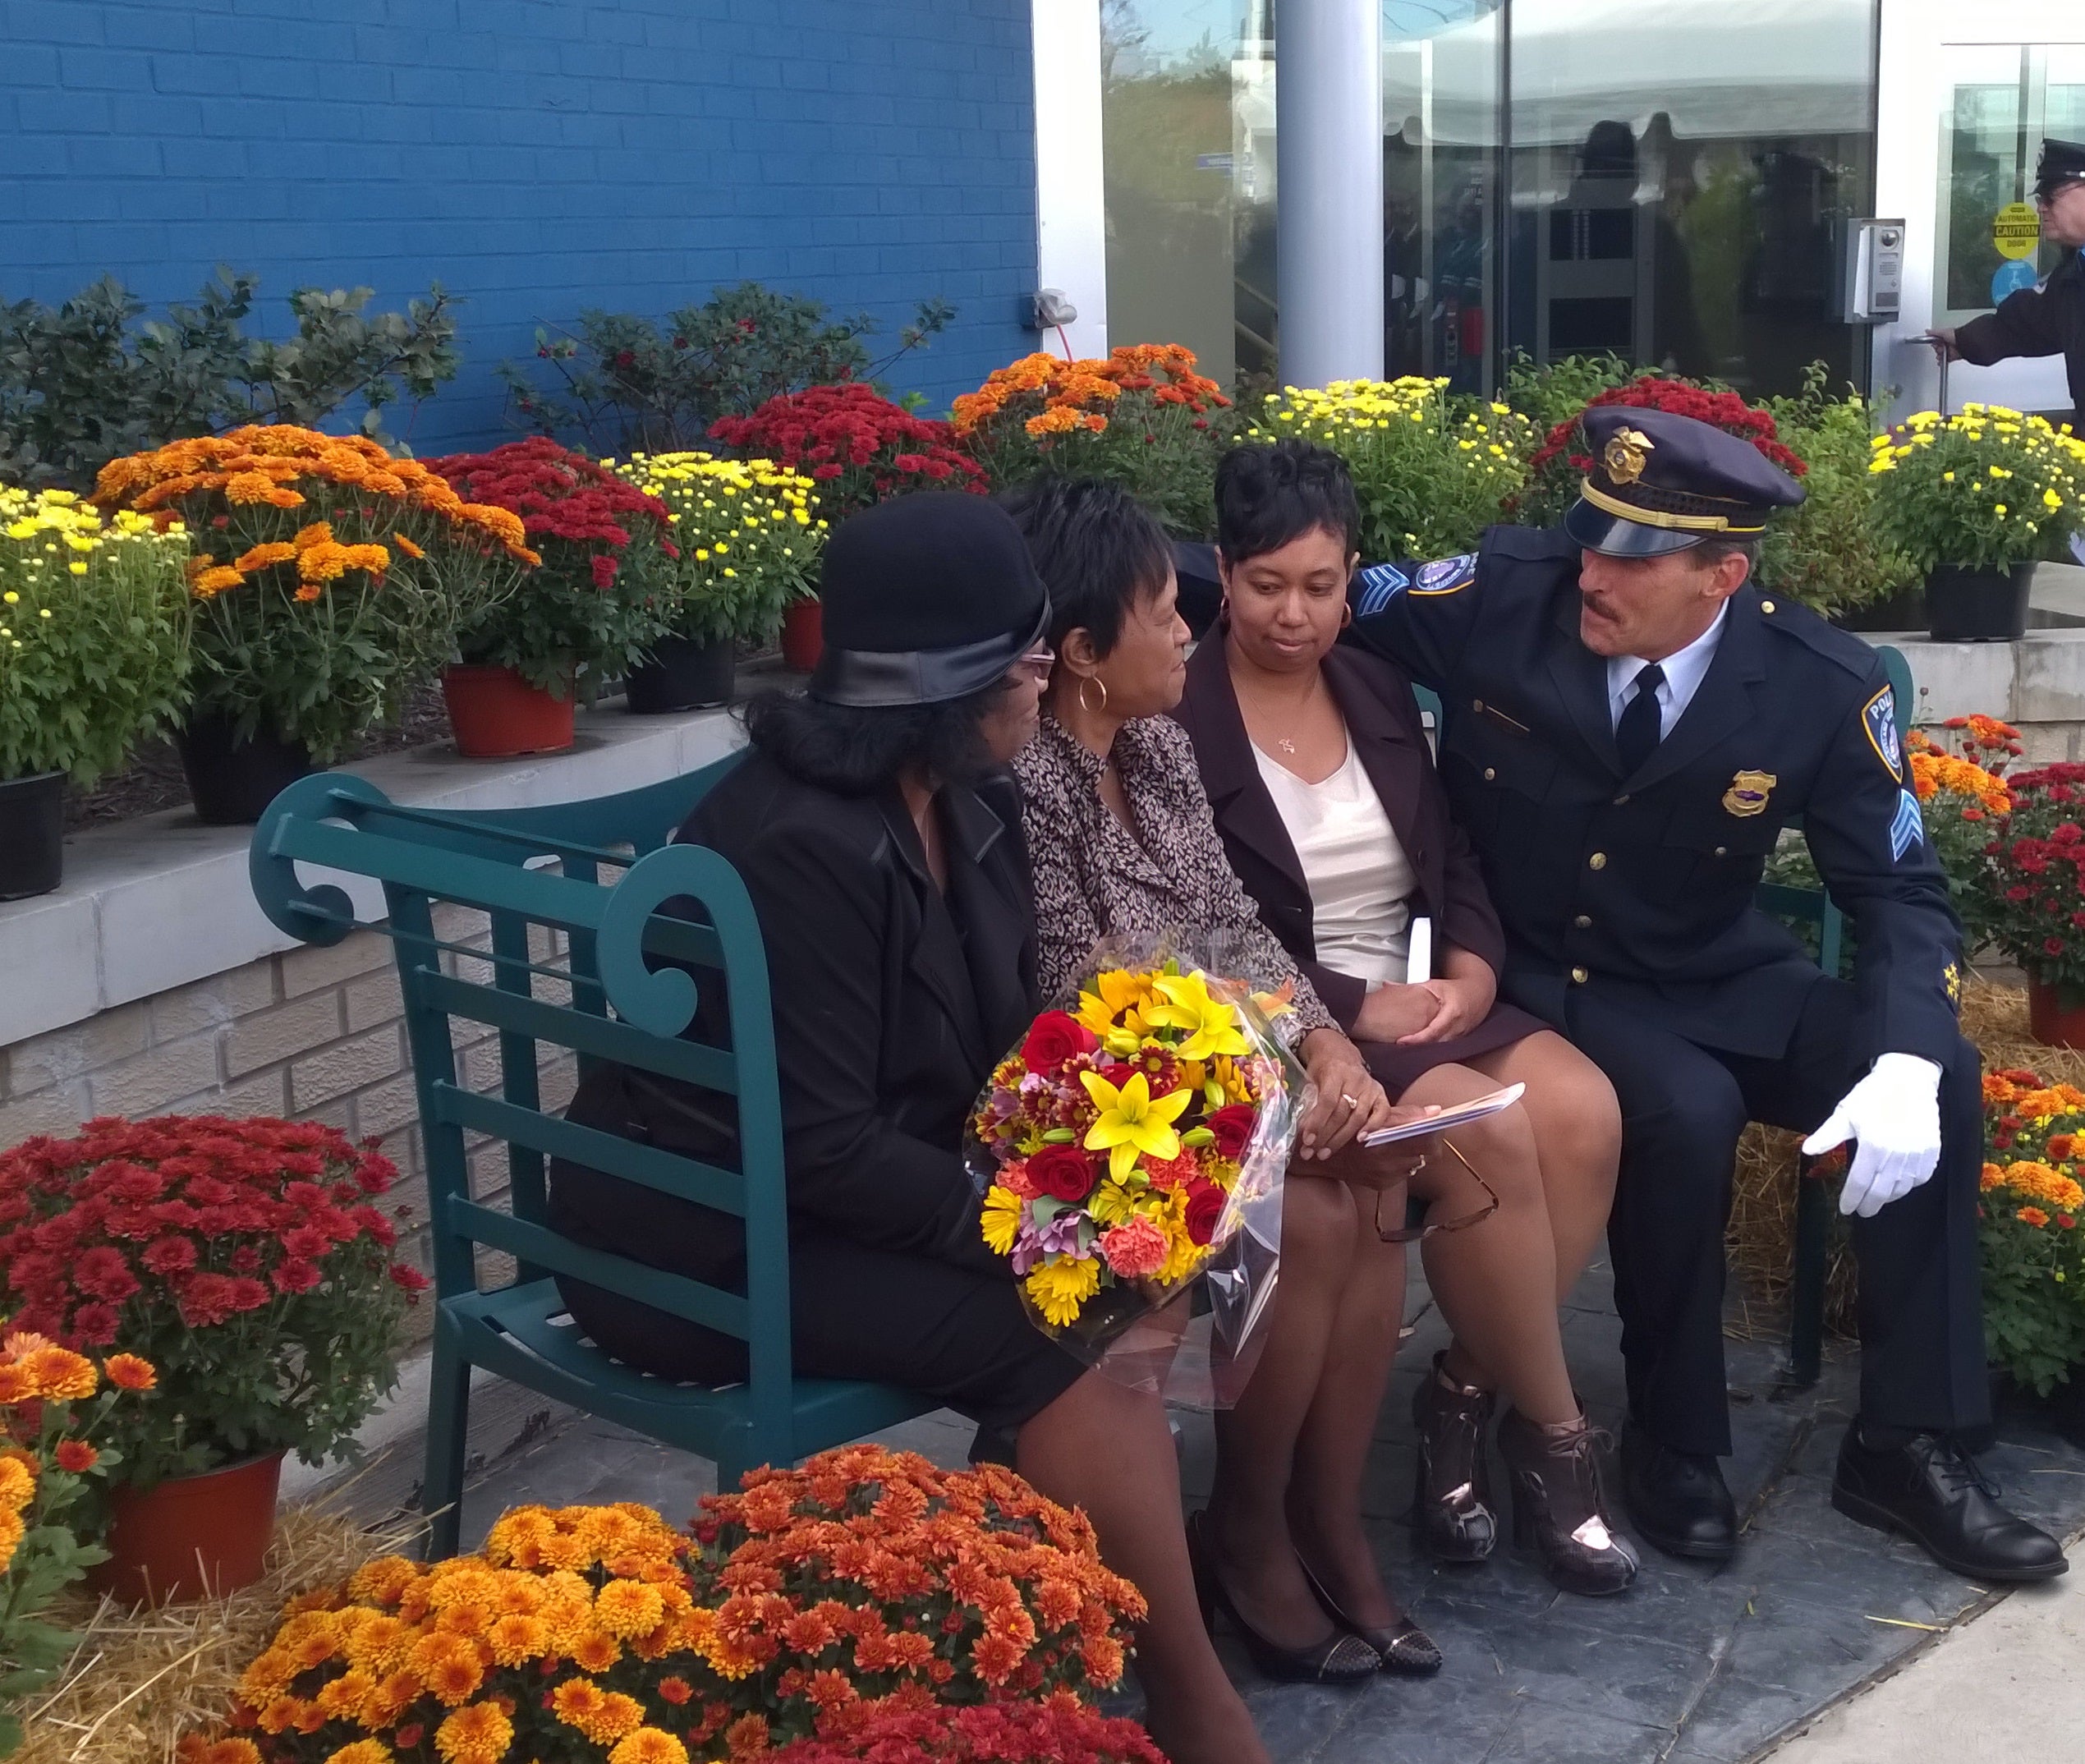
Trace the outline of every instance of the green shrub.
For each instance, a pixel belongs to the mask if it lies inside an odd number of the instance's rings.
[[[259,281],[220,268],[192,305],[170,305],[163,319],[142,321],[147,305],[108,276],[54,309],[30,299],[0,307],[0,479],[87,491],[102,466],[117,457],[253,422],[315,425],[357,397],[366,406],[361,429],[380,440],[383,408],[402,394],[417,402],[456,374],[454,301],[437,284],[405,312],[365,315],[373,290],[296,289],[288,297],[297,335],[281,343],[243,335]]]

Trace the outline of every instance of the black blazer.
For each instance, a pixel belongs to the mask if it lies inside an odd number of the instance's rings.
[[[1395,664],[1375,655],[1341,647],[1323,659],[1324,678],[1346,723],[1350,740],[1417,877],[1418,911],[1433,916],[1440,940],[1477,954],[1497,972],[1503,967],[1504,939],[1469,841],[1451,820],[1409,681]],[[1220,632],[1212,632],[1190,659],[1183,698],[1173,714],[1189,733],[1219,833],[1236,873],[1259,907],[1260,915],[1305,972],[1342,1028],[1351,1029],[1367,989],[1366,982],[1325,967],[1316,960],[1311,903],[1299,858],[1261,774],[1233,687]]]
[[[744,879],[763,932],[770,981],[792,1232],[823,1232],[854,1243],[1003,1271],[978,1238],[976,1198],[958,1151],[965,1116],[994,1066],[1018,1040],[1034,1015],[1034,937],[1029,875],[1015,787],[1004,778],[941,793],[949,881],[946,904],[933,886],[912,820],[898,793],[849,798],[797,781],[756,751],[705,797],[676,836],[719,851]],[[681,1252],[676,1266],[696,1278],[734,1285],[743,1266],[743,1232],[737,1220],[599,1174],[560,1164],[554,1171],[553,1222],[585,1241],[651,1262],[661,1243],[688,1243],[691,1215],[701,1215],[698,1266]],[[604,1066],[581,1086],[571,1118],[692,1155],[714,1158],[728,1146],[734,1126],[722,1098],[652,1076]],[[721,1020],[721,989],[712,975],[692,1035]]]

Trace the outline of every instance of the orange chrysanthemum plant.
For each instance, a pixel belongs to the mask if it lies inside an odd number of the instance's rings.
[[[2005,774],[2008,764],[2023,751],[2018,731],[1996,719],[1979,714],[1948,719],[1940,743],[1915,729],[1906,732],[1904,743],[1910,784],[1921,805],[1927,831],[1947,877],[1951,900],[1965,928],[1964,949],[1972,953],[1991,940],[1997,930],[1990,848],[2014,806]]]
[[[1036,353],[992,373],[976,393],[957,397],[951,409],[953,428],[998,489],[1042,475],[1100,477],[1123,483],[1175,532],[1200,537],[1211,526],[1214,466],[1232,436],[1231,402],[1215,381],[1200,374],[1193,351],[1178,345],[1141,344],[1114,348],[1108,357],[1067,361],[1047,353]]]
[[[228,1731],[184,1739],[179,1764],[517,1764],[529,1759],[608,1760],[608,1764],[749,1763],[815,1733],[830,1738],[892,1716],[947,1705],[1040,1702],[1119,1680],[1127,1625],[1144,1614],[1141,1595],[1102,1566],[1089,1522],[1044,1500],[1007,1469],[943,1474],[918,1457],[862,1445],[822,1454],[799,1471],[753,1472],[743,1493],[708,1499],[691,1537],[641,1506],[513,1509],[495,1523],[481,1553],[424,1566],[391,1557],[362,1568],[342,1591],[301,1599],[243,1677]]]
[[[508,510],[467,503],[439,475],[362,437],[333,437],[292,425],[246,425],[222,436],[186,439],[112,462],[99,472],[94,500],[105,511],[126,508],[184,525],[191,537],[189,585],[198,604],[194,717],[228,719],[241,737],[262,731],[304,744],[321,764],[338,758],[370,726],[397,714],[411,687],[431,678],[454,650],[457,632],[507,592],[538,555],[528,548],[521,518]]]
[[[112,1354],[101,1364],[31,1332],[11,1331],[0,1337],[0,1757],[12,1753],[24,1736],[16,1708],[21,1700],[48,1681],[71,1650],[76,1638],[44,1620],[41,1615],[60,1591],[106,1557],[86,1517],[87,1498],[118,1455],[95,1441],[100,1425],[113,1405],[154,1390],[154,1367],[133,1354]]]
[[[2085,1367],[2085,1091],[2068,1084],[2046,1082],[2032,1071],[2011,1069],[1987,1073],[1983,1081],[1986,1146],[1979,1206],[1984,1313],[1989,1355],[2018,1383],[2044,1396]]]

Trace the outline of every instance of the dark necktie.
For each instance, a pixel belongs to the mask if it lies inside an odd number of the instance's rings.
[[[1647,761],[1661,738],[1661,714],[1656,691],[1665,678],[1660,666],[1653,662],[1644,666],[1634,678],[1635,695],[1622,710],[1615,731],[1616,746],[1625,776],[1633,774]]]

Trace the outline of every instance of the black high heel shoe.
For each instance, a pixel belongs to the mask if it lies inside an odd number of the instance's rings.
[[[1205,1624],[1214,1638],[1217,1614],[1225,1616],[1239,1635],[1256,1669],[1266,1677],[1284,1682],[1353,1684],[1373,1677],[1381,1667],[1383,1659],[1369,1642],[1340,1628],[1319,1643],[1301,1649],[1285,1648],[1264,1637],[1241,1617],[1216,1572],[1213,1555],[1202,1531],[1203,1514],[1197,1512],[1186,1520],[1186,1537],[1197,1597]]]
[[[1442,1653],[1431,1638],[1407,1615],[1393,1628],[1366,1627],[1348,1616],[1299,1553],[1298,1561],[1311,1590],[1325,1614],[1343,1629],[1366,1642],[1380,1657],[1380,1670],[1397,1675],[1426,1677],[1439,1673],[1444,1663]]]

